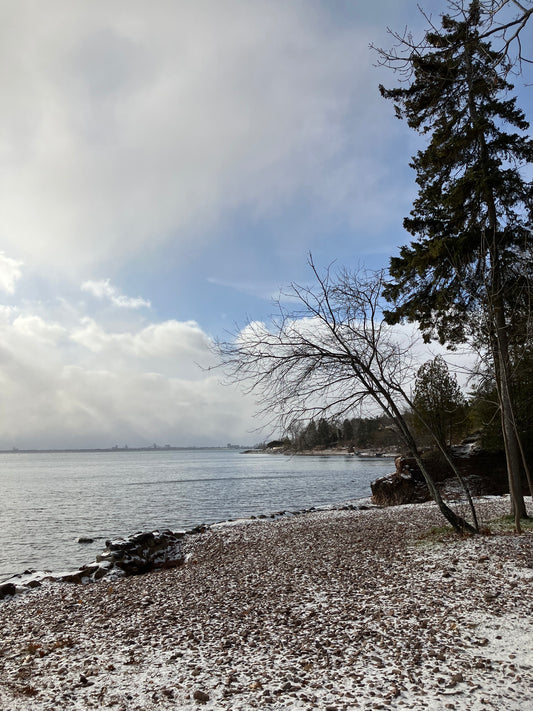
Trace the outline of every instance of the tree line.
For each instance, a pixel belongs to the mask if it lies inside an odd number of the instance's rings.
[[[411,422],[419,446],[431,445],[431,439],[427,433],[425,423],[429,423],[432,431],[437,437],[443,447],[449,447],[460,440],[472,430],[471,414],[475,414],[474,408],[471,410],[458,384],[456,376],[450,372],[446,363],[440,355],[420,366],[417,373],[413,395],[414,410],[405,412],[403,417]],[[346,447],[354,451],[368,449],[376,450],[401,449],[402,443],[394,419],[383,415],[371,417],[346,418],[342,421],[321,418],[293,428],[287,444],[298,451],[336,446]]]
[[[498,416],[498,407],[496,387],[494,383],[481,378],[476,386],[466,395],[441,355],[423,364],[418,370],[414,388],[413,400],[417,412],[422,415],[422,420],[413,412],[406,412],[405,417],[411,420],[418,444],[422,448],[432,446],[432,437],[428,435],[424,422],[428,423],[444,447],[450,447],[468,438],[484,451],[497,453],[504,450],[503,434]],[[393,419],[378,415],[371,417],[355,417],[342,420],[329,420],[322,418],[294,426],[285,440],[285,445],[297,451],[302,451],[317,448],[342,447],[354,450],[401,450],[402,444]],[[533,412],[529,404],[533,401],[533,356],[520,364],[516,374],[516,398],[520,435],[526,444],[528,459],[533,457]]]
[[[393,421],[383,416],[363,417],[346,418],[341,422],[331,421],[321,418],[317,421],[313,420],[295,429],[286,440],[286,445],[298,451],[302,451],[319,448],[338,447],[346,447],[355,451],[367,449],[373,449],[378,450],[400,446],[400,440],[395,429]]]

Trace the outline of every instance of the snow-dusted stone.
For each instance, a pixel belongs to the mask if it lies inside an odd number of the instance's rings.
[[[144,573],[156,569],[176,567],[184,563],[185,558],[182,546],[185,533],[168,530],[150,532],[140,532],[128,537],[106,542],[106,550],[97,556],[96,560],[75,570],[57,572],[28,570],[11,578],[0,585],[0,599],[38,587],[44,583],[54,582],[84,584],[96,581],[106,576],[111,578]]]
[[[174,532],[168,529],[162,531],[140,532],[124,539],[120,538],[112,541],[106,541],[106,550],[96,557],[96,563],[107,563],[119,569],[128,575],[134,575],[144,573],[154,569],[177,567],[184,563],[184,555],[182,545],[184,536],[184,532]],[[91,571],[90,576],[94,575],[96,571]]]

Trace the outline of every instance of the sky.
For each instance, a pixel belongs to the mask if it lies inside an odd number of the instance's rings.
[[[274,310],[272,301],[288,283],[309,281],[308,254],[320,265],[383,267],[406,239],[402,224],[417,190],[408,162],[419,141],[378,92],[378,83],[397,84],[391,72],[376,66],[377,57],[368,45],[391,46],[387,29],[420,31],[426,24],[413,0],[153,0],[70,1],[0,0],[0,395],[0,449],[165,445],[209,445],[258,442],[264,436],[253,399],[221,381],[211,346],[251,320],[266,320]],[[532,116],[531,89],[518,80],[519,104]],[[429,0],[420,4],[437,18],[444,2]]]

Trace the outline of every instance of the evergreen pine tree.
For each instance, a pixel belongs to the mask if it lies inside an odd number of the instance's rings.
[[[425,363],[418,369],[413,402],[416,414],[423,433],[428,425],[434,435],[442,446],[446,447],[451,445],[455,434],[463,429],[466,415],[466,401],[460,390],[456,377],[450,374],[447,364],[441,356],[437,356],[432,360]]]
[[[509,93],[512,87],[498,72],[498,56],[480,36],[480,11],[478,0],[471,3],[462,18],[443,16],[441,31],[433,29],[426,33],[426,52],[412,52],[408,59],[412,69],[410,85],[392,89],[380,88],[382,95],[394,101],[397,115],[416,131],[429,137],[428,146],[413,158],[412,167],[416,170],[419,193],[404,226],[416,239],[391,260],[390,271],[392,281],[384,293],[395,305],[386,315],[390,323],[406,318],[419,323],[427,339],[435,337],[446,343],[464,342],[474,329],[487,334],[497,384],[511,496],[518,529],[520,517],[526,515],[520,480],[521,458],[512,397],[511,338],[514,326],[514,307],[521,297],[531,274],[533,207],[533,187],[524,178],[524,166],[533,162],[533,142],[527,135],[528,123]]]

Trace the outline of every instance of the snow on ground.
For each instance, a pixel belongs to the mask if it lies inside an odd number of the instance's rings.
[[[30,594],[0,602],[0,709],[21,710],[114,708],[118,711],[201,708],[223,710],[280,709],[455,709],[459,711],[498,709],[530,711],[533,682],[533,532],[436,541],[420,535],[443,522],[433,505],[417,505],[365,511],[331,511],[223,527],[187,538],[188,563],[182,568],[84,586],[49,584]],[[483,521],[507,511],[508,502],[493,500],[480,503]]]

